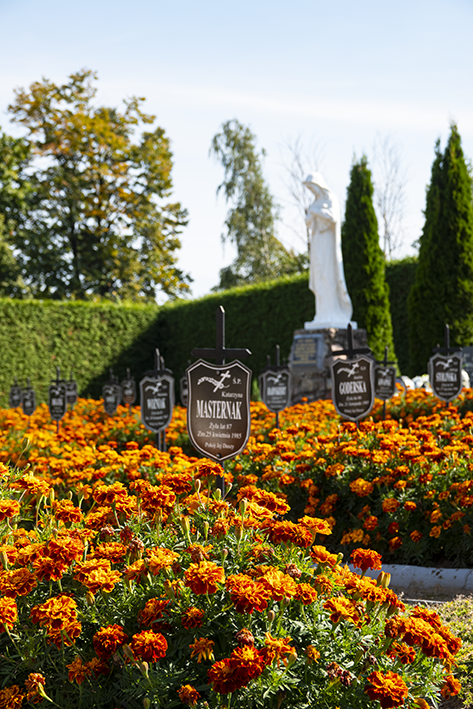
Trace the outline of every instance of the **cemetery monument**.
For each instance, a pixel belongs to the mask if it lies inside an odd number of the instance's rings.
[[[314,194],[314,200],[307,213],[306,222],[311,235],[309,287],[315,296],[316,313],[313,320],[305,323],[304,329],[295,331],[290,357],[290,367],[292,375],[292,404],[299,402],[304,396],[310,401],[331,397],[331,363],[336,352],[347,348],[348,344],[347,325],[351,324],[353,331],[353,339],[356,346],[367,346],[366,330],[356,329],[356,323],[351,322],[353,309],[345,281],[341,243],[341,224],[339,203],[337,197],[328,187],[322,175],[315,173],[308,176],[303,184]]]

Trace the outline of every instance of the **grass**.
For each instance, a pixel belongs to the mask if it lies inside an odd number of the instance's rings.
[[[446,709],[456,709],[473,707],[473,596],[466,597],[460,595],[453,600],[440,605],[436,609],[443,622],[448,624],[452,632],[461,638],[463,643],[457,657],[458,665],[455,669],[455,673],[462,684],[462,689],[459,695],[447,701],[442,702],[442,706]]]

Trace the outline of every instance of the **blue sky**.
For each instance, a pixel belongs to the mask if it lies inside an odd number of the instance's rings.
[[[221,167],[207,156],[211,139],[225,120],[236,118],[251,127],[267,154],[264,167],[271,189],[282,206],[280,236],[286,244],[299,245],[292,230],[298,217],[287,205],[288,195],[284,183],[282,145],[300,135],[307,145],[313,141],[323,147],[322,173],[343,204],[353,155],[370,154],[377,135],[390,137],[401,149],[408,177],[404,243],[398,255],[412,253],[411,243],[418,239],[436,137],[447,138],[450,119],[457,120],[466,155],[473,158],[473,53],[470,46],[473,29],[473,2],[469,0],[401,0],[385,2],[367,0],[291,1],[242,0],[238,3],[187,0],[161,1],[83,0],[76,4],[57,0],[0,0],[2,39],[0,46],[0,126],[18,135],[19,129],[9,125],[6,110],[16,86],[26,86],[44,76],[58,83],[83,66],[99,72],[98,101],[118,105],[124,96],[137,95],[147,97],[146,110],[153,112],[171,139],[175,158],[174,195],[189,210],[190,222],[182,236],[181,267],[194,277],[193,295],[205,294],[218,280],[218,270],[233,259],[233,250],[219,241],[227,207],[214,193],[222,177]]]

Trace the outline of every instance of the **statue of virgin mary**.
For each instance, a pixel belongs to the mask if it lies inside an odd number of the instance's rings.
[[[307,213],[306,222],[311,235],[310,254],[310,269],[309,288],[314,293],[316,302],[316,314],[313,321],[305,323],[305,329],[346,328],[351,320],[353,309],[346,287],[341,246],[341,228],[339,204],[336,195],[328,188],[322,175],[316,173],[308,176],[303,184],[314,194],[315,199]],[[356,327],[356,323],[351,322],[352,327]]]

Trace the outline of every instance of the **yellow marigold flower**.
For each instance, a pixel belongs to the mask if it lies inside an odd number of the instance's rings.
[[[191,655],[191,659],[197,655],[197,662],[199,663],[203,660],[214,660],[213,649],[215,642],[207,638],[201,638],[199,639],[195,638],[194,644],[189,645],[192,651]]]
[[[442,529],[442,527],[440,526],[434,526],[430,531],[429,536],[432,537],[438,538],[440,536]]]
[[[25,681],[25,687],[27,691],[26,699],[30,702],[37,703],[41,702],[43,698],[44,692],[43,688],[46,683],[45,677],[40,673],[30,673]]]
[[[275,661],[276,661],[278,667],[281,660],[287,666],[289,655],[296,655],[295,648],[289,644],[292,639],[291,637],[279,638],[274,638],[270,632],[265,632],[265,647],[260,652],[263,657],[266,664],[270,664]]]
[[[13,685],[4,689],[0,690],[0,707],[7,709],[19,709],[22,705],[25,695],[20,691],[20,687],[17,685]]]

